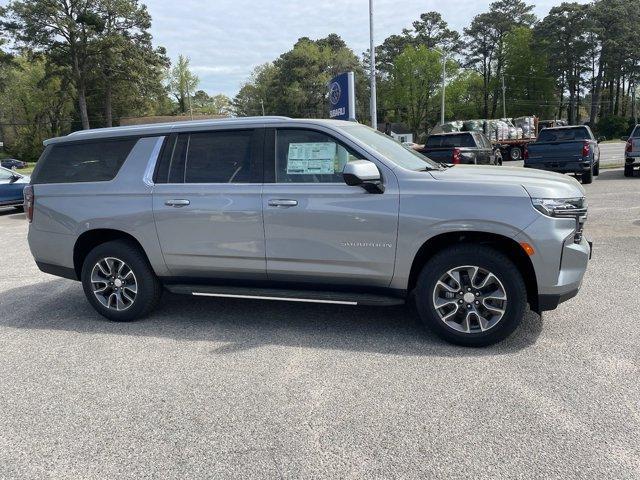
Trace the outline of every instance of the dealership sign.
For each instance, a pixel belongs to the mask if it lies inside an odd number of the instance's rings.
[[[329,116],[331,119],[350,120],[355,120],[355,84],[353,72],[347,72],[333,78],[329,84]]]

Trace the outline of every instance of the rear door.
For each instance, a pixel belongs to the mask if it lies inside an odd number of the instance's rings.
[[[262,178],[262,158],[264,129],[231,130],[223,129],[217,131],[185,133],[170,136],[166,141],[156,175],[153,196],[153,209],[158,236],[166,265],[173,276],[189,277],[266,279],[266,268],[261,198]]]
[[[341,170],[347,162],[366,157],[328,133],[319,130],[291,129],[268,130],[265,157],[265,183],[262,197],[264,217],[268,276],[270,280],[314,283],[376,286],[387,287],[393,276],[396,247],[399,201],[397,182],[394,173],[378,163],[386,190],[381,194],[368,193],[361,187],[345,185]]]

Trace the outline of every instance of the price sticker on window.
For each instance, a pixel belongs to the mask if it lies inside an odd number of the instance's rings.
[[[332,142],[316,142],[312,143],[290,143],[287,159],[287,175],[328,174],[330,175],[335,173],[335,161],[337,145]]]

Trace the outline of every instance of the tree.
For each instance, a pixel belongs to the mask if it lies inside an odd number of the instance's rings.
[[[65,83],[65,78],[49,71],[46,61],[41,55],[17,56],[12,67],[3,69],[4,88],[0,95],[0,128],[4,140],[11,153],[22,159],[34,161],[38,158],[42,150],[42,143],[45,139],[61,135],[68,127],[70,115],[73,108],[72,90]]]
[[[151,42],[151,36],[148,31],[151,26],[151,18],[145,6],[138,4],[138,0],[99,0],[97,11],[104,24],[97,41],[97,66],[92,73],[97,76],[96,83],[101,84],[103,92],[105,125],[109,127],[113,125],[113,114],[114,92],[132,98],[131,88],[139,94],[133,96],[140,98],[156,97],[163,94],[161,81],[163,72],[169,65],[164,48],[154,49]]]
[[[442,78],[441,73],[441,56],[436,52],[423,45],[416,47],[407,47],[404,52],[395,59],[394,66],[390,74],[389,81],[387,86],[389,103],[397,113],[397,119],[405,122],[416,136],[425,126],[429,118],[435,118],[440,107],[439,96]],[[458,65],[450,59],[447,66],[450,75],[454,75]]]
[[[202,90],[197,90],[192,97],[193,108],[198,114],[205,115],[209,115],[224,116],[229,115],[232,111],[232,102],[230,98],[222,94],[211,96]]]
[[[263,105],[265,113],[288,115],[296,117],[325,117],[328,113],[327,91],[330,80],[337,74],[354,70],[356,81],[356,102],[358,106],[367,102],[367,81],[362,65],[357,57],[338,35],[332,34],[325,38],[314,40],[304,37],[299,39],[291,50],[284,53],[272,63],[256,68],[248,82],[244,84],[233,102],[238,115],[262,115]]]
[[[48,0],[19,0],[10,4],[10,19],[8,26],[18,41],[43,53],[60,64],[69,68],[77,94],[78,109],[83,129],[90,128],[87,106],[87,78],[95,57],[94,42],[104,27],[104,22],[98,14],[98,0],[59,0],[55,2]]]
[[[199,83],[199,79],[196,75],[192,73],[189,67],[190,59],[180,55],[179,56],[178,61],[169,74],[169,89],[176,99],[178,103],[180,113],[183,114],[187,113],[189,95],[196,90]]]
[[[545,117],[549,116],[555,108],[555,79],[548,71],[548,63],[547,56],[539,49],[534,40],[534,35],[532,30],[526,27],[516,27],[505,38],[504,73],[509,116],[514,117],[534,114]]]
[[[505,39],[508,33],[518,26],[530,27],[537,20],[531,12],[534,6],[526,4],[523,0],[499,0],[490,4],[489,11],[478,15],[474,18],[470,26],[464,29],[467,58],[465,63],[467,67],[473,68],[483,76],[483,93],[484,97],[483,114],[484,118],[495,117],[501,85],[498,80],[502,76],[505,59]]]

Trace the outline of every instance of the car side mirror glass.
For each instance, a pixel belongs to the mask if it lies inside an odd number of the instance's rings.
[[[10,183],[14,183],[20,179],[21,177],[15,174],[10,177]]]
[[[384,193],[384,185],[382,184],[380,172],[374,163],[366,160],[357,160],[345,164],[343,171],[343,178],[346,184],[350,186],[360,186],[370,193]]]

